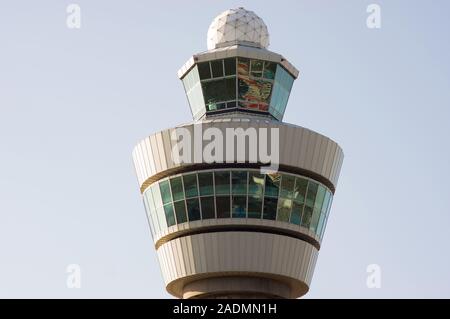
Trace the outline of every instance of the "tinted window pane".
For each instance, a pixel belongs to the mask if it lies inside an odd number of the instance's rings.
[[[208,219],[215,218],[215,214],[214,197],[212,196],[208,196],[210,197],[201,197],[200,199],[201,203],[202,219]]]
[[[303,207],[303,204],[301,204],[297,202],[294,201],[292,206],[292,210],[291,215],[290,222],[297,225],[300,225]]]
[[[279,199],[278,203],[278,207],[277,220],[280,221],[289,222],[291,211],[293,201],[289,199]]]
[[[213,77],[222,77],[224,76],[223,71],[223,61],[221,60],[214,60],[216,61],[211,61],[211,63],[212,73]]]
[[[244,76],[248,76],[249,72],[249,59],[241,58],[239,58],[238,61],[238,74]]]
[[[225,74],[226,76],[231,75],[235,75],[236,73],[236,59],[234,58],[228,58],[230,59],[225,59],[224,62],[225,70]]]
[[[175,225],[175,219],[173,206],[171,203],[169,204],[164,205],[164,211],[167,223],[167,224],[169,227],[173,225]]]
[[[301,225],[307,228],[311,227],[310,226],[313,210],[314,209],[308,206],[305,206],[303,212],[302,220],[301,221]]]
[[[263,61],[259,60],[251,60],[251,75],[254,77],[260,77],[262,76],[263,66]]]
[[[212,195],[213,193],[213,175],[210,171],[206,173],[199,173],[198,175],[198,179],[200,191],[200,195]]]
[[[265,197],[264,199],[263,218],[264,219],[266,219],[275,220],[276,216],[277,208],[277,198],[271,198]]]
[[[325,188],[321,185],[319,185],[313,210],[313,214],[311,222],[310,229],[314,232],[316,232],[321,210],[325,195]]]
[[[183,176],[183,180],[185,192],[186,197],[191,197],[198,196],[197,179],[196,174],[188,174],[190,175],[185,175]]]
[[[308,181],[306,179],[300,178],[296,178],[296,182],[294,190],[294,201],[296,201],[300,203],[304,203],[306,194],[307,185]]]
[[[249,182],[248,191],[249,195],[256,195],[261,196],[263,195],[264,185],[264,175],[256,172],[249,172]]]
[[[237,218],[245,218],[246,216],[246,196],[233,196],[232,199],[232,217]]]
[[[186,211],[184,199],[180,201],[174,202],[175,211],[176,215],[177,222],[178,224],[183,223],[187,221]]]
[[[236,80],[235,76],[230,78],[202,82],[202,87],[204,95],[204,99],[207,106],[209,110],[214,110],[218,107],[215,105],[219,102],[222,102],[236,99]]]
[[[245,171],[232,171],[232,193],[235,194],[247,194],[247,172]]]
[[[250,196],[248,198],[248,217],[251,218],[256,218],[260,219],[261,218],[262,208],[262,197],[258,197]]]
[[[318,188],[318,184],[311,181],[309,181],[308,184],[307,194],[306,201],[306,206],[313,208]]]
[[[280,180],[280,174],[267,174],[266,176],[265,189],[265,196],[278,197]]]
[[[200,77],[200,79],[207,79],[211,78],[211,74],[210,69],[209,62],[205,62],[203,63],[199,63],[198,66],[199,73]]]
[[[216,202],[217,214],[217,218],[230,218],[230,197],[228,196],[216,196]]]
[[[269,79],[274,79],[275,75],[276,68],[276,64],[275,63],[266,61],[264,67],[264,72],[263,77]]]
[[[182,181],[181,177],[177,177],[170,179],[170,183],[171,187],[173,200],[175,201],[179,200],[184,199],[184,194],[183,190]]]
[[[294,192],[295,178],[294,176],[286,175],[282,175],[281,186],[280,197],[292,199],[293,197]]]
[[[170,190],[170,188],[169,181],[164,181],[159,183],[160,190],[163,203],[164,204],[168,203],[172,201]]]
[[[320,216],[317,228],[317,232],[315,233],[319,234],[321,233],[325,218],[327,209],[328,207],[331,196],[330,197],[331,193],[328,191],[326,191],[326,192],[321,210]]]
[[[215,189],[216,195],[219,194],[230,194],[230,172],[228,171],[217,171],[219,172],[214,172],[215,180]]]
[[[187,206],[188,214],[189,221],[201,220],[200,211],[200,207],[198,198],[194,198],[192,199],[187,199],[186,202]]]

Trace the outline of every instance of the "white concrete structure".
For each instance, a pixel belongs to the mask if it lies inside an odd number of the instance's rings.
[[[269,36],[264,22],[252,12],[240,8],[225,11],[214,20],[208,32],[208,51],[193,56],[178,72],[178,76],[182,79],[195,122],[158,132],[142,140],[134,149],[133,156],[137,175],[167,291],[179,298],[267,297],[272,298],[297,298],[308,292],[343,160],[343,152],[335,142],[324,136],[305,128],[281,122],[293,82],[299,75],[298,70],[279,54],[268,51]],[[239,146],[245,157],[238,158],[235,145],[225,142],[214,150],[228,159],[207,162],[197,155],[231,130],[247,132],[250,128],[258,132],[258,147],[267,146],[267,150],[277,150],[277,172],[261,172],[262,161],[252,161],[250,153],[257,148],[248,135]],[[265,139],[261,132],[276,132],[278,140]],[[200,125],[202,129],[200,143],[196,136]],[[189,133],[189,138],[179,135],[180,130]],[[204,138],[212,130],[215,138]],[[234,31],[230,25],[239,28],[246,31]],[[180,162],[181,157],[189,160]]]

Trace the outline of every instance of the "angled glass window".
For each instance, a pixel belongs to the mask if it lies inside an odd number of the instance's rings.
[[[236,100],[236,80],[235,76],[230,78],[225,78],[203,82],[202,83],[202,88],[204,96],[204,100],[207,107],[207,111],[214,111],[218,109],[217,105],[218,103],[232,100]]]
[[[307,193],[306,202],[306,206],[313,208],[314,206],[315,201],[318,188],[318,184],[314,182],[310,181],[308,182]]]
[[[248,76],[249,74],[249,59],[243,58],[238,58],[238,64],[237,68],[238,72],[238,75],[243,76]]]
[[[272,62],[266,61],[264,63],[264,70],[263,77],[269,79],[274,79],[275,75],[276,69],[277,64]]]
[[[326,191],[323,203],[321,210],[320,216],[317,228],[317,234],[321,234],[322,229],[324,222],[326,214],[326,211],[328,207],[329,202],[331,198],[331,193],[328,191]]]
[[[179,200],[184,199],[184,194],[183,189],[182,180],[181,176],[177,176],[179,177],[171,178],[170,181],[171,188],[173,200],[175,201]]]
[[[300,225],[303,211],[303,203],[299,203],[295,201],[294,201],[292,205],[292,209],[291,213],[290,222],[297,225]]]
[[[231,172],[232,176],[232,194],[240,195],[244,194],[243,195],[247,194],[247,171],[233,171]]]
[[[199,199],[197,198],[186,199],[187,210],[188,212],[188,217],[189,221],[194,221],[199,220],[201,219],[200,208]]]
[[[304,208],[301,222],[301,226],[302,226],[309,229],[311,221],[313,210],[314,209],[308,206],[304,206]]]
[[[230,197],[228,196],[216,196],[216,204],[217,214],[217,218],[230,218],[231,214],[230,213]]]
[[[174,206],[175,210],[177,224],[179,224],[187,222],[186,209],[184,200],[182,200],[174,202]]]
[[[214,196],[210,196],[206,197],[201,197],[200,199],[201,203],[201,207],[202,219],[212,219],[216,218],[214,200]]]
[[[215,60],[210,62],[211,64],[212,74],[214,78],[221,77],[225,76],[224,75],[223,68],[223,60]]]
[[[200,190],[200,194],[201,196],[208,195],[213,195],[214,191],[213,186],[213,173],[211,172],[205,172],[203,173],[199,173],[198,176],[198,181]]]
[[[261,219],[262,209],[262,196],[253,196],[249,195],[248,198],[248,218],[254,218]]]
[[[274,198],[266,197],[264,199],[263,218],[264,219],[274,220],[276,219],[277,207],[278,198]]]
[[[263,67],[263,61],[259,60],[251,60],[251,76],[256,77],[262,77]]]
[[[172,226],[176,224],[175,218],[174,211],[172,203],[171,203],[164,205],[164,210],[167,223],[168,227]]]
[[[245,218],[247,214],[246,213],[246,205],[247,197],[245,196],[232,196],[232,217],[235,218]]]
[[[224,60],[225,74],[225,76],[235,75],[236,73],[236,58],[229,58]]]
[[[255,172],[250,171],[249,174],[249,182],[248,191],[249,195],[252,195],[263,196],[265,179],[265,175]]]
[[[172,201],[171,193],[170,188],[169,181],[166,180],[159,183],[160,191],[163,204],[166,204]]]
[[[293,199],[294,195],[295,177],[290,175],[282,175],[280,197],[286,198]]]
[[[304,203],[305,201],[307,187],[308,181],[305,179],[297,177],[296,179],[294,191],[293,196],[294,194],[294,201],[295,201],[299,203]]]
[[[230,194],[230,172],[228,171],[217,171],[214,173],[215,181],[215,191],[216,195],[219,194]]]
[[[186,175],[183,175],[183,181],[186,199],[187,198],[198,196],[197,177],[197,175],[195,174],[190,174]]]
[[[325,188],[321,185],[319,185],[315,201],[314,203],[313,212],[310,228],[314,233],[316,232],[318,223],[319,221],[321,210],[323,203],[325,195]]]
[[[277,219],[278,221],[289,222],[292,206],[293,201],[289,199],[284,199],[280,198],[278,201],[278,208]]]
[[[272,173],[274,174],[268,174],[266,175],[265,188],[265,196],[276,197],[278,197],[279,192],[280,180],[281,175],[277,173]]]
[[[201,80],[208,79],[209,79],[212,77],[211,74],[210,66],[209,62],[205,62],[203,63],[199,63],[198,66],[199,75]]]

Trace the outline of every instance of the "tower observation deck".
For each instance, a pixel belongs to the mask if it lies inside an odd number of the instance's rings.
[[[283,117],[293,83],[300,73],[283,55],[268,50],[270,37],[264,21],[254,13],[243,8],[229,9],[217,16],[210,25],[207,35],[207,51],[193,55],[177,73],[182,81],[193,118],[193,122],[158,132],[140,141],[133,151],[133,159],[156,251],[167,291],[178,298],[297,298],[308,292],[327,222],[343,158],[342,149],[329,138],[306,128],[282,122]]]

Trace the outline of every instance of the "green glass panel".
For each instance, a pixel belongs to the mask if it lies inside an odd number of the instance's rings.
[[[324,223],[325,218],[327,209],[328,207],[331,196],[331,195],[330,191],[326,191],[326,192],[323,204],[321,210],[320,216],[317,228],[317,234],[321,234]]]
[[[317,226],[319,221],[321,210],[323,203],[325,195],[326,189],[321,185],[319,185],[315,201],[313,210],[313,214],[310,227],[310,230],[314,232],[315,233],[317,229]]]
[[[181,224],[182,223],[187,222],[186,209],[184,200],[179,201],[175,202],[174,203],[175,212],[176,216],[177,224]]]
[[[174,211],[172,203],[170,203],[165,205],[164,206],[164,210],[165,216],[167,223],[168,227],[172,226],[176,224],[175,219]]]
[[[171,178],[170,181],[171,188],[173,200],[175,201],[179,200],[184,199],[184,194],[183,190],[182,179],[180,175],[179,177]]]
[[[294,195],[295,177],[290,175],[282,175],[280,197],[285,198],[293,199]]]
[[[201,207],[202,219],[212,219],[216,218],[215,211],[214,198],[213,196],[209,196],[207,197],[201,197],[200,199],[201,203]]]
[[[262,197],[252,196],[249,195],[248,198],[248,218],[256,218],[260,219],[261,218],[262,210]]]
[[[294,191],[293,196],[294,194],[294,201],[301,203],[304,203],[305,201],[307,187],[308,181],[307,179],[297,177],[296,180]]]
[[[306,202],[306,206],[313,208],[314,206],[316,196],[318,188],[318,184],[314,182],[310,181],[309,180],[308,184]]]
[[[200,212],[200,208],[199,199],[197,198],[193,198],[191,199],[187,199],[186,202],[188,214],[189,221],[201,220]]]
[[[221,77],[225,76],[224,75],[223,70],[223,60],[213,60],[215,61],[211,61],[211,64],[212,74],[214,78]]]
[[[186,198],[198,196],[197,177],[197,175],[195,174],[190,174],[188,175],[184,175],[183,178],[184,187]]]
[[[264,70],[263,77],[269,79],[274,79],[276,70],[276,63],[266,61],[264,64]]]
[[[204,97],[205,104],[212,110],[217,107],[216,105],[217,103],[231,100],[236,100],[236,80],[235,76],[230,78],[227,78],[202,82],[202,86]]]
[[[246,216],[246,200],[247,200],[246,196],[232,196],[232,217],[235,218],[245,218]]]
[[[294,201],[292,205],[292,208],[290,222],[297,225],[300,225],[301,221],[302,214],[303,210],[303,203],[299,203]]]
[[[221,195],[230,194],[230,172],[228,171],[216,171],[215,173],[214,171],[215,185],[215,191],[216,195],[221,194]]]
[[[217,218],[230,218],[230,197],[228,196],[216,196],[216,204],[217,214]]]
[[[247,194],[247,172],[245,171],[233,171],[231,172],[232,182],[232,194],[243,194],[243,195]]]
[[[211,74],[209,62],[205,62],[203,63],[199,63],[198,66],[199,75],[201,80],[205,79],[209,79],[211,78]]]
[[[251,195],[256,195],[262,197],[264,189],[264,181],[265,175],[255,172],[249,172],[249,179],[248,194]]]
[[[278,204],[278,208],[277,219],[278,221],[289,222],[292,206],[293,201],[290,199],[279,199]]]
[[[172,201],[170,189],[169,181],[165,180],[167,181],[160,182],[159,184],[161,195],[162,200],[163,204],[166,204]]]
[[[213,195],[214,191],[213,184],[213,173],[211,172],[206,172],[204,173],[199,173],[198,176],[198,181],[200,190],[200,194],[201,196],[208,195]]]
[[[225,74],[225,76],[234,75],[236,74],[236,58],[229,58],[224,60]]]
[[[301,225],[304,227],[309,229],[311,221],[313,210],[313,208],[308,206],[305,206],[303,212],[302,220],[301,221]]]
[[[276,219],[277,207],[277,203],[278,199],[276,198],[265,197],[264,199],[263,218],[264,219],[274,220]]]
[[[279,192],[280,180],[281,175],[277,173],[273,173],[275,174],[268,174],[266,175],[265,184],[265,196],[276,197],[278,197]]]

